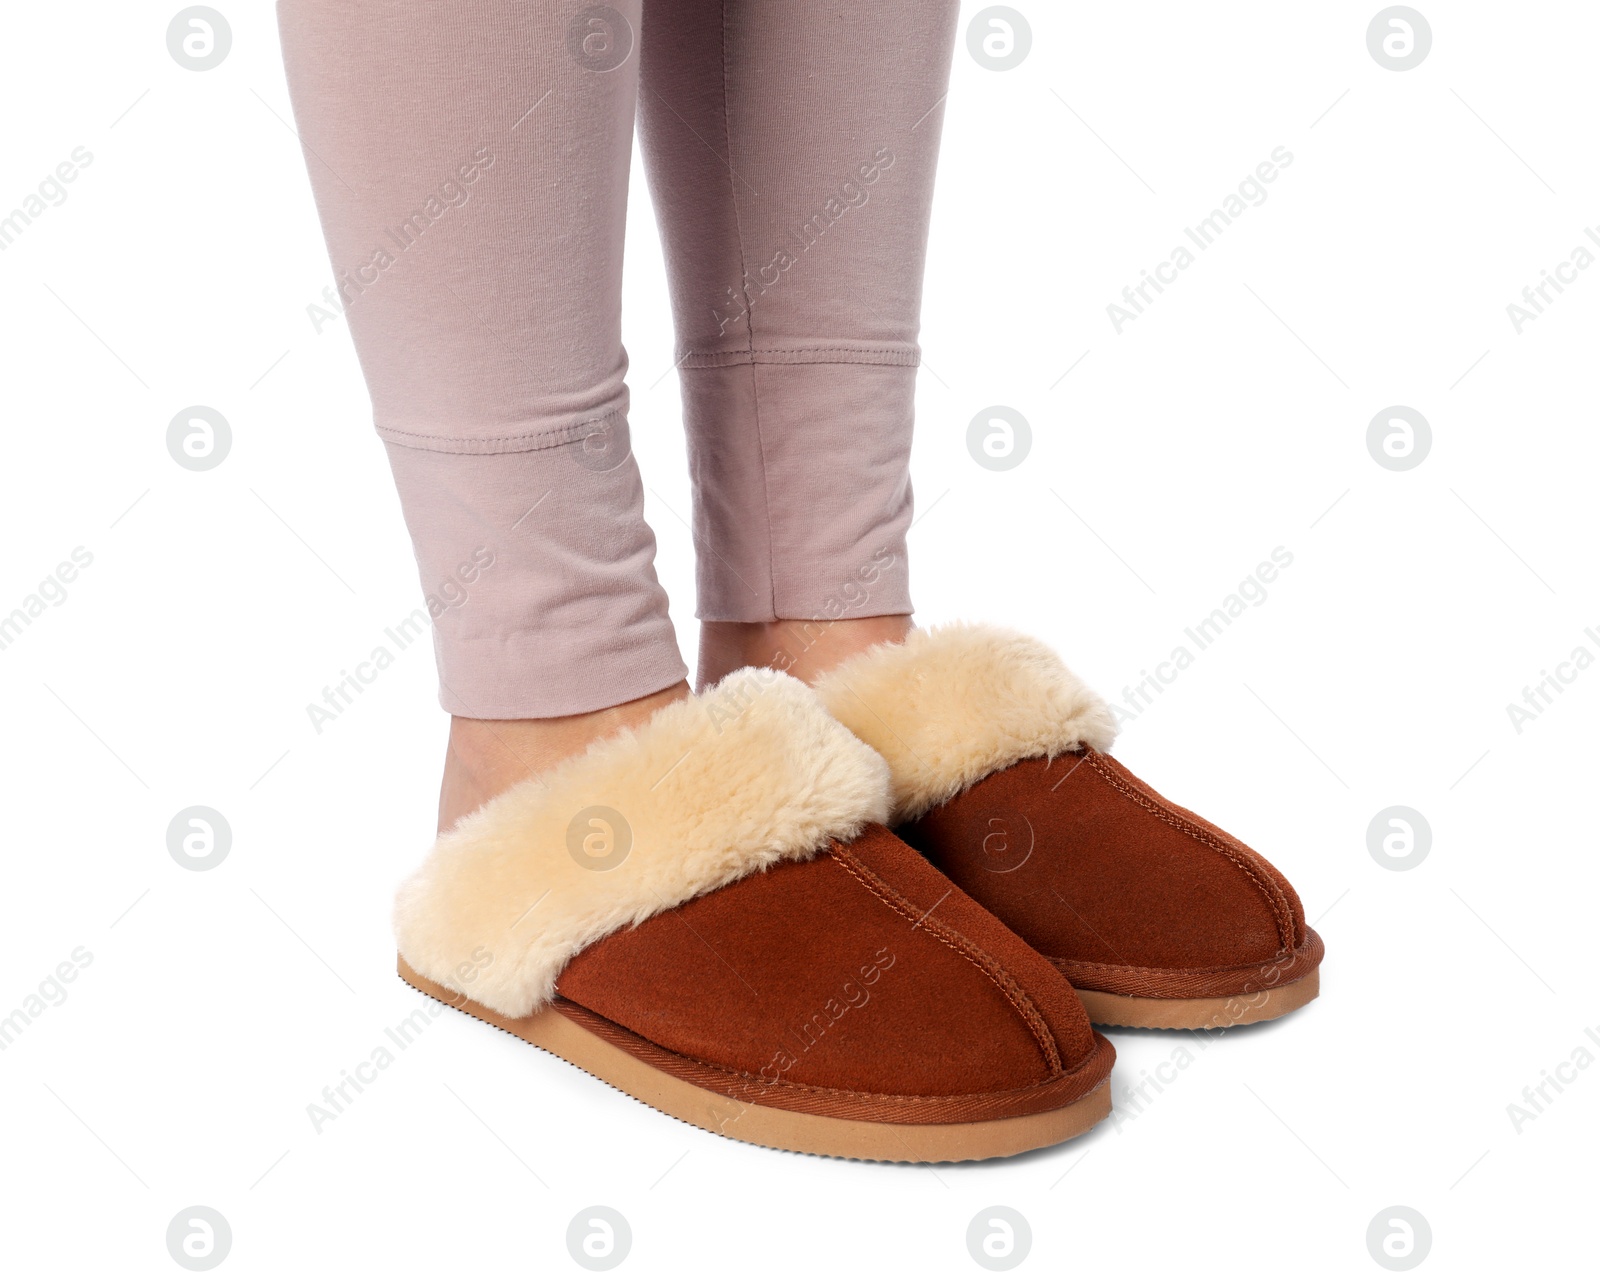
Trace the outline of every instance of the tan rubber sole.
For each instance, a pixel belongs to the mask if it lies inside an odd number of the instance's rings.
[[[1227,996],[1177,999],[1144,998],[1076,988],[1092,1024],[1117,1027],[1161,1029],[1220,1030],[1276,1019],[1303,1006],[1319,996],[1319,970],[1315,970],[1299,980],[1256,993]]]
[[[659,1111],[710,1132],[768,1148],[856,1159],[903,1162],[948,1162],[1002,1157],[1063,1142],[1087,1131],[1111,1113],[1111,1092],[1106,1082],[1066,1106],[1038,1114],[974,1122],[918,1125],[874,1122],[817,1115],[749,1103],[691,1084],[641,1061],[549,1006],[520,1020],[508,1018],[420,976],[401,958],[397,968],[402,979],[424,994],[542,1048]]]

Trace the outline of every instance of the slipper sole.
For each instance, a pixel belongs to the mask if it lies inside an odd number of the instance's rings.
[[[1220,1030],[1272,1020],[1292,1012],[1316,998],[1319,992],[1319,970],[1315,970],[1299,980],[1252,993],[1212,997],[1169,999],[1137,997],[1075,987],[1092,1024],[1113,1027],[1159,1029]]]
[[[751,1102],[696,1085],[645,1061],[587,1027],[554,1003],[524,1018],[508,1018],[419,975],[401,958],[398,963],[399,976],[418,991],[541,1048],[661,1112],[713,1133],[769,1148],[838,1157],[895,1162],[951,1162],[1002,1157],[1063,1142],[1087,1131],[1110,1114],[1109,1065],[1100,1059],[1113,1051],[1104,1040],[1088,1064],[1103,1075],[1091,1090],[1064,1105],[1039,1112],[975,1121],[931,1123],[886,1122],[813,1113]]]

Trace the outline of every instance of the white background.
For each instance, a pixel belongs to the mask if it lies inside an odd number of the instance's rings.
[[[393,976],[389,893],[430,840],[444,729],[426,645],[418,644],[319,736],[304,709],[420,602],[413,563],[344,323],[316,335],[305,309],[330,281],[266,6],[217,0],[234,28],[229,59],[203,74],[179,68],[164,45],[174,5],[10,6],[0,80],[0,210],[10,209],[80,144],[94,162],[0,257],[6,460],[0,472],[0,614],[18,605],[79,545],[94,562],[0,657],[8,844],[0,920],[0,1016],[82,945],[93,961],[0,1055],[4,1269],[14,1273],[175,1273],[164,1232],[178,1209],[204,1203],[232,1223],[231,1273],[577,1273],[563,1242],[572,1215],[595,1202],[623,1212],[635,1236],[623,1273],[976,1273],[964,1233],[980,1208],[1008,1204],[1033,1227],[1026,1272],[1380,1273],[1364,1242],[1373,1215],[1396,1203],[1423,1213],[1434,1235],[1424,1272],[1541,1272],[1591,1265],[1598,1066],[1517,1131],[1506,1109],[1600,1026],[1593,943],[1596,668],[1518,733],[1505,709],[1600,626],[1594,569],[1597,270],[1589,270],[1518,336],[1505,309],[1600,224],[1593,5],[1420,3],[1434,31],[1428,59],[1399,74],[1375,63],[1364,37],[1377,3],[1025,5],[1034,47],[1016,70],[989,72],[958,47],[931,244],[915,458],[914,590],[921,621],[984,618],[1036,631],[1116,700],[1279,545],[1294,564],[1125,731],[1117,753],[1141,775],[1259,847],[1293,878],[1328,945],[1322,999],[1282,1023],[1226,1035],[1138,1113],[1125,1092],[1174,1053],[1173,1035],[1117,1032],[1119,1125],[1009,1163],[927,1169],[768,1153],[688,1128],[467,1017],[445,1016],[318,1135],[305,1109],[422,1000]],[[689,504],[659,244],[636,174],[625,296],[637,448],[684,653],[694,646]],[[1116,335],[1105,308],[1279,145],[1294,164],[1143,316]],[[190,404],[212,405],[232,423],[233,451],[217,470],[192,474],[167,456],[166,424]],[[1013,405],[1033,426],[1032,454],[1005,474],[980,469],[966,451],[966,424],[989,404]],[[195,874],[167,854],[168,820],[194,803],[222,811],[234,834],[225,863]],[[1392,473],[1367,454],[1368,421],[1394,403],[1425,415],[1434,445],[1416,469]],[[1368,855],[1367,823],[1395,803],[1424,813],[1434,838],[1425,863],[1397,873]]]

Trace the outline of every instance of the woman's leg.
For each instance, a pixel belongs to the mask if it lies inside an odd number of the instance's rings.
[[[911,610],[904,539],[913,511],[908,473],[920,298],[935,165],[957,13],[954,0],[898,0],[846,6],[814,0],[647,0],[642,41],[640,131],[669,263],[695,502],[702,683],[745,663],[778,663],[806,677],[880,640],[903,638]]]
[[[642,485],[628,445],[620,305],[624,223],[637,81],[638,0],[597,11],[546,0],[462,0],[445,6],[416,0],[280,0],[279,11],[291,93],[332,261],[397,484],[434,620],[442,704],[454,717],[441,809],[444,826],[509,784],[683,693],[683,667],[653,567],[655,541],[642,516]]]

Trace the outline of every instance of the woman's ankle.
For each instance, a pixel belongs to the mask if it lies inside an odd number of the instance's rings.
[[[701,622],[697,686],[703,689],[744,665],[781,669],[807,683],[815,682],[822,674],[875,645],[903,641],[913,628],[909,614],[833,620],[781,620],[766,622]]]
[[[591,744],[626,729],[640,726],[663,707],[689,695],[688,684],[681,682],[657,693],[590,713],[553,718],[517,720],[486,720],[452,717],[440,796],[438,828],[441,832],[500,793],[523,780],[547,772],[565,760],[584,752]]]

